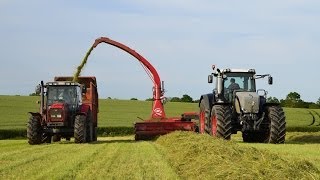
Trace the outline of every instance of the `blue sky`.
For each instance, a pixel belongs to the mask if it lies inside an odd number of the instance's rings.
[[[169,0],[155,1],[139,0],[135,1],[123,0],[97,1],[67,1],[57,0],[53,1],[37,0],[24,1],[20,0],[0,0],[0,50],[1,54],[0,63],[0,94],[7,95],[27,95],[33,92],[35,87],[41,80],[50,81],[57,75],[72,75],[87,51],[97,37],[106,36],[129,46],[147,58],[157,69],[161,79],[165,81],[166,96],[170,97],[188,94],[195,99],[199,98],[201,94],[211,92],[213,85],[207,83],[207,75],[212,72],[211,65],[215,64],[221,68],[255,68],[259,74],[271,73],[274,78],[274,85],[269,86],[266,79],[258,82],[259,87],[267,90],[270,96],[274,96],[280,99],[284,99],[288,93],[293,91],[298,92],[303,100],[316,102],[320,96],[319,72],[320,42],[320,1],[312,0],[284,0],[280,1],[272,0],[264,1],[242,0],[219,1],[215,0]],[[135,97],[139,99],[145,99],[152,96],[152,83],[141,66],[134,58],[122,51],[112,46],[101,44],[92,53],[82,75],[97,76],[100,98],[109,97],[123,99]]]

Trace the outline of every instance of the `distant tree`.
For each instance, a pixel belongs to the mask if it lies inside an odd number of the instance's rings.
[[[144,101],[153,101],[153,98],[148,98]]]
[[[280,101],[275,97],[271,97],[271,96],[267,98],[267,102],[272,103],[280,103]]]
[[[113,99],[111,97],[107,97],[108,101],[109,100]]]
[[[173,102],[181,102],[181,99],[178,97],[172,97],[170,101]]]
[[[132,98],[129,100],[139,100],[136,98]]]
[[[315,103],[318,105],[320,105],[320,97],[319,97],[317,102]]]
[[[299,108],[308,107],[308,106],[302,99],[301,101],[301,97],[299,93],[295,92],[290,92],[287,96],[285,100],[284,104],[286,107],[290,107]]]
[[[29,94],[29,96],[39,96],[41,95],[36,93],[33,93]]]
[[[190,96],[186,94],[182,96],[184,97],[181,98],[181,102],[193,102],[192,96],[191,98]]]
[[[299,93],[295,92],[291,92],[287,95],[286,100],[294,101],[292,102],[298,102],[302,100],[300,99],[301,97]]]
[[[196,99],[198,100],[194,100],[194,103],[199,103],[200,101],[200,99]]]

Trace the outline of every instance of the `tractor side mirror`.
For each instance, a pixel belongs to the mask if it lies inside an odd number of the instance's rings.
[[[270,76],[268,78],[268,84],[271,85],[273,84],[273,78],[274,77]]]
[[[208,83],[213,83],[213,75],[209,75],[208,78]]]
[[[35,89],[35,93],[38,94],[42,93],[41,92],[41,86],[42,85],[38,84]]]
[[[85,85],[83,85],[82,88],[82,92],[84,95],[87,91],[87,89]]]

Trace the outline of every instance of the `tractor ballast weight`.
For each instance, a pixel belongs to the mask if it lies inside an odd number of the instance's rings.
[[[212,84],[214,77],[216,80],[216,86],[213,91],[213,93],[207,94],[201,96],[199,106],[200,110],[199,119],[199,133],[208,133],[211,135],[226,139],[231,139],[231,134],[235,134],[241,130],[244,143],[245,142],[283,143],[284,144],[286,132],[286,124],[284,110],[276,103],[267,103],[267,92],[262,89],[256,89],[256,79],[268,77],[268,82],[271,86],[273,79],[270,74],[260,75],[256,75],[255,69],[226,69],[222,70],[218,69],[215,72],[215,66],[213,66],[214,73],[208,76],[208,82]]]
[[[85,59],[87,59],[93,49],[97,47],[101,43],[106,43],[121,49],[136,58],[140,63],[149,76],[153,83],[153,102],[151,114],[150,118],[141,122],[137,122],[134,124],[135,134],[135,140],[151,139],[151,138],[171,132],[176,130],[193,131],[195,130],[195,123],[189,119],[191,118],[190,113],[187,113],[184,115],[185,117],[171,118],[166,117],[163,105],[164,91],[163,86],[163,82],[161,82],[159,74],[149,61],[132,49],[123,44],[105,37],[97,38],[94,43],[87,53]],[[185,118],[187,115],[189,118]]]
[[[98,140],[97,139],[97,124],[98,102],[98,96],[96,78],[94,77],[79,77],[78,82],[72,82],[73,77],[55,77],[53,82],[49,82],[45,84],[41,81],[41,83],[37,88],[37,93],[41,95],[40,106],[40,111],[35,113],[30,111],[31,116],[28,122],[27,131],[27,137],[30,145],[45,143],[51,143],[51,141],[60,141],[61,138],[65,138],[69,140],[74,137],[76,143],[84,143]]]

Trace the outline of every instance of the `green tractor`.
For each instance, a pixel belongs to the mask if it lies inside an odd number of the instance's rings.
[[[260,75],[256,75],[255,69],[219,69],[215,70],[215,66],[213,66],[214,73],[208,76],[208,83],[212,83],[214,78],[216,79],[216,86],[212,93],[203,95],[200,98],[199,109],[200,107],[199,128],[199,133],[208,133],[213,136],[226,139],[227,140],[231,139],[231,135],[241,131],[244,142],[277,143],[285,143],[286,129],[285,113],[278,103],[267,103],[267,92],[262,89],[256,89],[256,79],[268,77],[268,82],[271,86],[273,79],[270,74]]]

